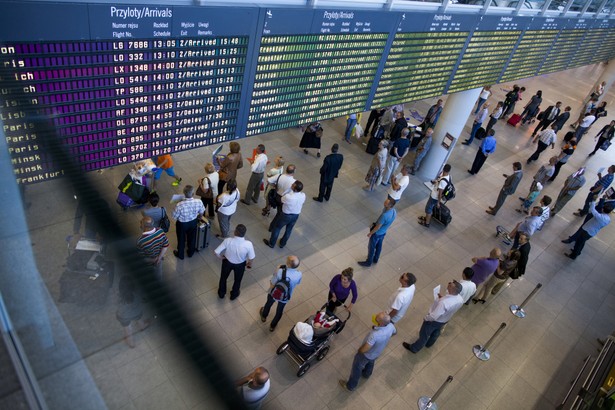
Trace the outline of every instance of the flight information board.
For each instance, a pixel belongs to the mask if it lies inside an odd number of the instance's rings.
[[[591,30],[586,30],[585,36],[573,58],[570,61],[567,68],[577,67],[586,65],[594,61],[596,55],[600,50],[601,48],[607,45],[602,43],[608,36],[610,29],[607,19],[606,24],[601,20],[589,19],[584,21]]]
[[[456,92],[496,83],[500,76],[507,61],[528,21],[526,18],[505,16],[481,16],[481,19],[468,44],[464,51],[462,59],[455,73],[447,92]]]
[[[561,71],[566,69],[570,63],[576,56],[577,51],[585,35],[587,27],[587,20],[581,19],[568,19],[568,23],[566,27],[561,30],[541,68],[538,73],[540,75],[557,71]]]
[[[545,18],[534,18],[529,24],[514,52],[499,82],[506,82],[529,77],[534,76],[542,65],[560,30],[567,23],[567,19]]]
[[[80,162],[84,170],[95,170],[162,154],[190,149],[235,138],[248,46],[248,35],[254,28],[257,13],[253,10],[234,9],[230,20],[227,9],[199,9],[184,7],[142,7],[107,5],[90,5],[80,18],[90,22],[90,32],[81,34],[90,39],[81,41],[3,41],[0,57],[0,74],[3,80],[3,115],[4,129],[18,179],[22,182],[34,182],[56,176],[62,172],[38,149],[40,144],[21,104],[34,104],[38,114],[48,117],[72,156]],[[56,19],[58,32],[70,22]],[[57,11],[54,5],[45,4],[51,14]]]
[[[597,29],[609,28],[608,32],[605,33],[602,38],[599,47],[594,51],[593,59],[589,62],[591,63],[599,61],[607,61],[612,58],[614,53],[615,47],[615,19],[602,19],[593,27]]]
[[[448,14],[436,14],[404,13],[400,22],[382,74],[371,107],[375,108],[442,95],[458,60],[460,54],[465,44],[471,27],[476,22],[476,17],[470,16],[455,16]]]
[[[381,12],[326,10],[315,10],[312,17],[303,10],[290,10],[268,9],[266,15],[255,77],[246,135],[254,135],[307,123],[319,119],[335,117],[364,110],[390,31],[396,26],[389,13]]]

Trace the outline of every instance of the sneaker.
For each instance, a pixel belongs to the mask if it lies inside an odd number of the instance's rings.
[[[371,265],[372,264],[366,261],[360,261],[357,263],[361,266],[366,267],[370,267]]]
[[[178,178],[180,179],[176,180],[173,182],[172,183],[173,186],[179,186],[182,180],[182,178]]]

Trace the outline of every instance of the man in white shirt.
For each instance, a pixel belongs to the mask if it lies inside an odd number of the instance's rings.
[[[277,203],[280,204],[282,196],[290,192],[293,184],[296,180],[294,177],[296,166],[290,163],[286,168],[286,172],[281,175],[274,175],[268,179],[268,184],[276,186],[276,195]],[[277,207],[277,213],[281,212],[280,211],[281,207]]]
[[[249,270],[255,257],[254,247],[252,243],[244,238],[246,233],[247,229],[244,225],[238,224],[234,232],[234,237],[226,238],[214,251],[215,255],[222,260],[221,274],[219,282],[218,294],[221,299],[225,298],[226,290],[226,282],[232,270],[234,273],[234,281],[230,296],[231,301],[235,299],[240,295],[240,286],[246,266]]]
[[[391,323],[396,324],[406,313],[414,297],[416,279],[415,275],[409,272],[406,272],[400,276],[399,281],[401,285],[392,295],[389,301],[389,309],[386,311],[391,318]]]
[[[539,155],[551,145],[552,149],[554,149],[557,138],[556,134],[557,130],[557,125],[553,125],[547,129],[540,132],[537,137],[532,140],[535,144],[538,140],[538,145],[536,150],[530,158],[528,158],[527,163],[529,163],[538,159]]]
[[[575,132],[575,137],[577,141],[577,144],[579,144],[583,136],[594,122],[596,119],[596,110],[592,109],[588,114],[586,114],[580,122]]]
[[[254,204],[258,203],[260,192],[260,187],[268,160],[267,156],[265,153],[265,146],[260,143],[256,149],[257,153],[253,160],[248,159],[248,161],[252,162],[251,169],[252,173],[247,186],[246,191],[245,198],[240,201],[246,205],[250,205],[250,199]]]
[[[420,330],[419,338],[412,344],[403,341],[403,347],[413,353],[417,353],[424,347],[431,347],[437,340],[443,327],[463,305],[463,300],[460,294],[462,290],[462,285],[456,281],[448,282],[447,290],[447,294],[443,296],[438,294],[436,299],[430,308],[428,313],[425,317]]]
[[[474,272],[472,268],[466,266],[462,273],[462,280],[459,282],[462,286],[462,290],[459,295],[461,296],[464,304],[468,304],[470,299],[476,292],[477,288],[475,283],[471,281],[472,277],[474,276]]]
[[[413,166],[407,164],[402,167],[401,172],[394,177],[391,182],[391,185],[387,191],[388,197],[397,203],[401,198],[402,194],[407,187],[409,183],[409,175]]]
[[[291,191],[285,194],[281,198],[282,207],[279,207],[278,212],[270,224],[269,229],[271,236],[269,240],[263,239],[264,243],[272,249],[275,245],[282,228],[286,226],[284,235],[280,240],[279,247],[284,248],[290,236],[301,211],[306,198],[305,194],[301,192],[303,189],[303,185],[301,181],[295,181],[291,187]]]
[[[172,252],[178,259],[183,260],[185,248],[187,247],[187,253],[188,257],[192,257],[196,249],[197,224],[199,219],[201,218],[205,211],[202,201],[193,198],[195,188],[190,185],[186,185],[183,191],[185,198],[177,204],[172,216],[176,221],[177,249]]]
[[[435,207],[440,207],[442,203],[443,193],[449,183],[451,183],[450,172],[452,168],[450,164],[445,164],[442,172],[436,180],[430,181],[434,184],[425,208],[425,216],[419,216],[418,223],[426,227],[429,227],[433,212]]]

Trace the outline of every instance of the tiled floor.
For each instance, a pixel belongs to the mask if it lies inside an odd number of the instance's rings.
[[[402,341],[413,341],[431,301],[433,287],[458,277],[473,256],[486,255],[492,247],[503,245],[494,238],[496,224],[511,226],[521,218],[515,209],[518,194],[510,197],[496,218],[483,212],[493,202],[504,179],[500,176],[517,160],[524,162],[533,150],[527,126],[515,129],[502,122],[496,125],[499,146],[477,177],[466,174],[478,146],[457,146],[451,159],[458,195],[450,204],[454,222],[446,229],[434,223],[428,231],[416,223],[428,193],[420,180],[413,178],[397,208],[398,217],[386,236],[381,262],[367,270],[355,264],[366,255],[368,225],[377,217],[386,194],[382,187],[369,194],[360,188],[371,159],[360,142],[340,145],[345,164],[328,203],[307,202],[285,250],[264,247],[269,219],[260,216],[260,206],[239,205],[231,223],[244,223],[257,251],[254,266],[245,276],[240,297],[235,301],[217,299],[216,290],[221,263],[212,254],[219,241],[212,237],[209,250],[180,262],[170,254],[164,262],[164,278],[175,290],[207,339],[214,341],[218,354],[234,377],[240,377],[259,364],[268,368],[273,379],[266,409],[402,409],[415,408],[419,396],[432,395],[450,374],[455,378],[437,401],[442,409],[550,409],[557,405],[585,355],[596,353],[596,340],[615,329],[615,288],[614,263],[615,229],[611,225],[588,243],[582,256],[573,262],[562,256],[566,248],[559,240],[577,229],[581,220],[571,215],[584,198],[587,186],[532,241],[531,261],[526,275],[485,305],[467,305],[454,317],[434,347],[413,355],[402,348]],[[203,387],[160,322],[136,337],[137,347],[132,350],[121,342],[122,330],[115,318],[117,282],[103,305],[59,303],[60,279],[66,254],[64,237],[71,233],[75,202],[62,180],[30,186],[26,188],[27,216],[38,267],[109,409],[174,409],[219,407],[210,391]],[[330,278],[348,266],[353,266],[360,296],[345,330],[334,339],[328,356],[299,380],[289,360],[274,353],[294,323],[303,320],[325,302]],[[401,272],[412,271],[418,278],[415,301],[376,366],[373,377],[351,394],[341,390],[336,381],[348,376],[353,355],[369,329],[372,314],[383,310]],[[274,334],[258,320],[258,309],[264,302],[269,276],[290,252],[299,256],[304,277]],[[573,118],[578,112],[579,101],[592,86],[604,66],[592,66],[520,82],[527,88],[526,101],[538,87],[543,90],[545,106],[558,100],[573,106]],[[304,184],[308,198],[317,193],[319,160],[297,148],[301,134],[297,128],[240,141],[245,154],[262,141],[271,156],[282,155],[297,166],[297,176]],[[614,148],[586,160],[594,135],[607,120],[601,119],[593,128],[556,181],[546,187],[544,193],[555,197],[567,175],[584,163],[588,168],[588,186],[594,183],[596,170],[614,162]],[[91,175],[92,182],[105,194],[124,227],[138,234],[139,211],[122,212],[115,204],[116,187],[128,169],[120,167]],[[186,183],[196,182],[212,151],[208,148],[175,154],[176,170]],[[485,343],[503,321],[508,325],[492,347],[492,359],[483,363],[472,355],[472,345]],[[508,305],[521,302],[539,282],[545,286],[527,306],[528,318],[518,319],[509,314]],[[333,142],[339,142],[345,120],[324,121],[323,154]],[[173,188],[165,175],[157,186],[165,204],[181,187]],[[545,156],[528,167],[518,192],[522,196]],[[423,113],[436,99],[406,105]],[[243,193],[249,177],[248,167],[239,172],[239,185]],[[502,85],[497,85],[493,101],[503,96]],[[604,97],[612,108],[614,91]],[[176,245],[173,228],[168,239]]]

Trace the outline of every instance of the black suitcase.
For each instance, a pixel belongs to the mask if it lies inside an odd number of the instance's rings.
[[[196,251],[208,247],[210,226],[211,226],[209,222],[199,222],[197,226],[196,245]]]
[[[450,211],[450,210],[445,204],[441,204],[439,208],[437,206],[435,207],[434,208],[432,217],[437,221],[445,226],[447,226],[451,222],[452,218]]]
[[[371,137],[369,140],[365,151],[369,154],[373,155],[377,153],[378,151],[378,145],[381,140],[374,137]]]

